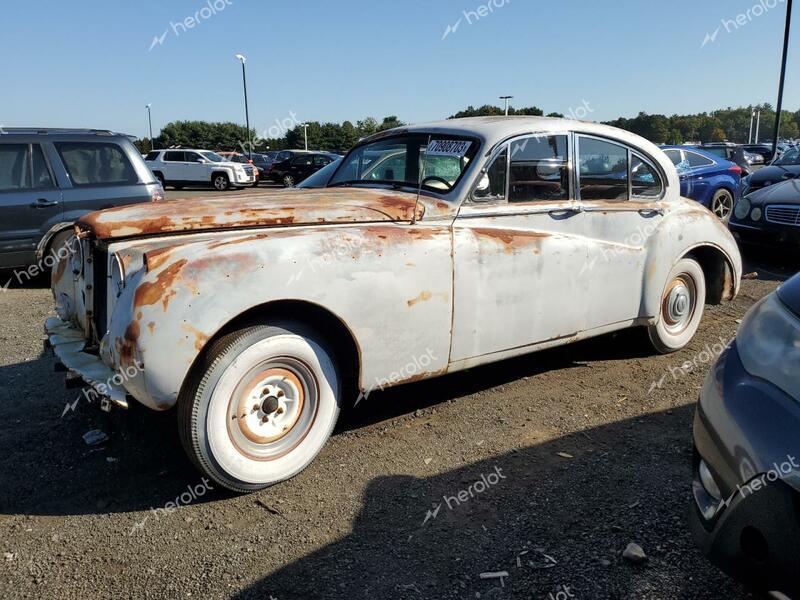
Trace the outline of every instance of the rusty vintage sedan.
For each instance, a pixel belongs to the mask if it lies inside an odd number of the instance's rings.
[[[457,119],[385,131],[361,141],[341,162],[326,188],[152,203],[91,213],[77,223],[72,255],[54,268],[52,286],[58,316],[47,320],[48,345],[73,378],[80,375],[105,404],[126,407],[133,399],[158,412],[177,408],[180,437],[190,457],[202,472],[222,486],[241,492],[257,490],[296,475],[313,460],[332,432],[342,406],[376,389],[432,377],[638,325],[659,353],[683,348],[697,331],[706,304],[728,301],[739,292],[741,257],[729,232],[709,211],[680,196],[680,181],[672,163],[656,146],[633,134],[594,123],[531,117]]]

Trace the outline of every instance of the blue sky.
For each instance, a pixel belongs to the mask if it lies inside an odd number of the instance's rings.
[[[52,1],[4,3],[0,42],[0,75],[4,84],[0,108],[0,126],[68,126],[108,128],[141,136],[146,134],[145,104],[151,101],[155,129],[171,120],[192,119],[244,121],[240,67],[233,54],[246,54],[251,123],[260,132],[293,114],[300,120],[341,121],[395,114],[409,123],[443,118],[470,104],[497,103],[500,94],[513,94],[515,106],[532,105],[564,113],[587,105],[595,111],[587,117],[599,121],[640,112],[685,113],[763,102],[775,103],[785,10],[782,0],[550,0],[490,0],[479,16],[479,0],[408,0],[401,2],[354,0],[295,0],[288,2],[249,0],[216,0],[216,15],[206,9],[191,30],[178,25],[215,0],[82,0],[78,2]],[[790,110],[800,109],[800,11],[795,7],[785,103]],[[706,35],[718,31],[714,40],[701,48]],[[733,24],[739,14],[744,15],[744,25]],[[163,43],[150,47],[155,37],[163,37]],[[761,2],[777,7],[764,12]],[[458,28],[443,39],[449,25]]]

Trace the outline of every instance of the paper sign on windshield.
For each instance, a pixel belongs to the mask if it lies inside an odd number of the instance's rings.
[[[427,155],[441,155],[461,157],[465,156],[472,142],[459,140],[432,140],[427,147]]]

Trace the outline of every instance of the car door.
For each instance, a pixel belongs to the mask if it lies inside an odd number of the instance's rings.
[[[75,140],[55,141],[51,144],[55,151],[54,160],[58,160],[69,180],[62,190],[65,220],[72,221],[86,213],[124,204],[141,202],[150,198],[147,183],[137,172],[133,162],[137,157],[135,148],[127,142],[122,143],[99,140]]]
[[[181,151],[165,151],[163,158],[163,173],[166,183],[186,181],[187,171],[185,157],[185,152]]]
[[[51,227],[61,221],[62,210],[61,191],[57,188],[52,170],[39,144],[0,142],[0,267],[15,267],[33,264],[38,242]]]
[[[648,242],[662,221],[664,207],[659,203],[664,193],[663,177],[651,159],[614,140],[578,134],[575,146],[578,183],[578,199],[588,250],[588,262],[583,273],[587,282],[590,300],[586,315],[586,329],[594,329],[626,323],[640,316]]]
[[[208,167],[208,161],[197,152],[189,151],[184,151],[184,181],[199,182],[208,183],[211,179],[211,172]]]
[[[300,155],[292,160],[289,171],[294,178],[295,182],[301,181],[311,174],[313,167],[313,162],[314,156],[309,154],[310,155]]]
[[[574,200],[569,153],[569,135],[565,133],[518,138],[504,144],[495,151],[477,187],[463,204],[453,225],[454,267],[454,313],[451,361],[465,360],[572,336],[584,329],[587,298],[586,280],[581,276],[587,257],[586,242],[581,233],[581,217]]]

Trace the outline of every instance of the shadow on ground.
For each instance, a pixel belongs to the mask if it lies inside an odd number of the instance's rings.
[[[295,599],[359,598],[551,598],[568,588],[575,598],[744,598],[741,588],[708,565],[694,548],[688,529],[692,407],[687,407],[611,424],[559,438],[427,478],[387,477],[372,480],[361,499],[363,507],[347,536],[275,572],[236,596],[240,600],[259,598]],[[631,541],[641,544],[650,558],[645,565],[628,565],[619,555]],[[503,579],[480,579],[482,572],[508,572]]]

